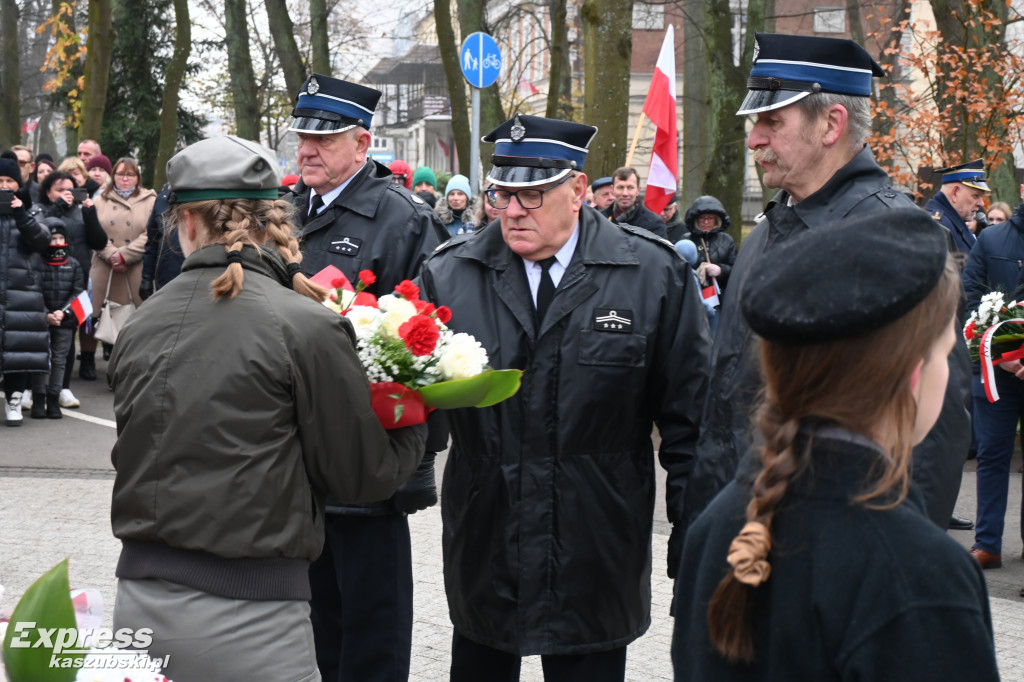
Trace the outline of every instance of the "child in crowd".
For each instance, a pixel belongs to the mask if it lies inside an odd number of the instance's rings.
[[[77,260],[69,256],[66,227],[60,218],[51,217],[41,220],[49,229],[51,235],[49,247],[43,255],[44,263],[42,285],[50,336],[50,372],[46,380],[42,374],[33,385],[35,396],[30,415],[34,419],[48,418],[57,419],[62,418],[59,400],[66,360],[79,321],[70,308],[70,304],[85,288],[85,276]],[[45,392],[45,403],[41,398]]]

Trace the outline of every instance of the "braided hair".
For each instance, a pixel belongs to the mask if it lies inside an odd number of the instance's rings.
[[[172,205],[168,212],[169,223],[173,226],[182,225],[185,211],[190,211],[209,232],[209,243],[223,243],[229,256],[227,270],[210,284],[214,299],[235,298],[244,286],[244,270],[237,255],[245,245],[275,249],[288,267],[292,289],[320,303],[327,295],[327,290],[310,281],[298,268],[302,255],[290,220],[294,209],[290,203],[282,200],[236,198],[232,199],[213,199]]]
[[[746,510],[746,524],[732,543],[727,560],[732,568],[722,580],[710,600],[707,616],[711,643],[729,661],[753,662],[755,655],[751,626],[752,607],[762,584],[770,577],[771,524],[791,482],[811,465],[811,442],[800,448],[796,440],[804,423],[823,420],[876,440],[881,436],[889,445],[889,458],[880,458],[869,476],[867,489],[852,500],[879,509],[893,508],[905,498],[909,485],[909,469],[917,407],[911,388],[911,374],[920,361],[946,362],[946,358],[930,352],[945,327],[950,325],[959,294],[958,272],[952,259],[947,259],[945,271],[934,291],[911,311],[884,327],[867,334],[831,342],[807,345],[783,345],[760,340],[760,357],[765,386],[754,423],[764,439],[760,454],[762,469],[752,486],[752,496]]]

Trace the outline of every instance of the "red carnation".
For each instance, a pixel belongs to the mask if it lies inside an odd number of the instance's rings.
[[[343,277],[337,277],[332,280],[331,285],[334,289],[342,288],[347,280]]]
[[[976,320],[971,320],[967,326],[964,331],[964,336],[967,341],[971,340],[975,338],[976,334],[977,323]]]
[[[419,288],[409,280],[403,280],[400,284],[395,287],[395,292],[407,300],[411,301],[415,301],[419,299]]]
[[[359,272],[359,280],[366,286],[370,286],[376,282],[376,276],[371,270],[365,269]]]
[[[452,317],[452,313],[451,309],[446,306],[441,306],[437,308],[436,313],[437,319],[444,324],[446,324],[450,321]]]
[[[408,349],[416,356],[426,356],[431,354],[435,348],[440,336],[440,331],[432,318],[422,315],[415,315],[399,327],[399,334]]]
[[[352,303],[353,306],[363,306],[367,307],[378,308],[378,302],[376,296],[364,291],[356,294]]]

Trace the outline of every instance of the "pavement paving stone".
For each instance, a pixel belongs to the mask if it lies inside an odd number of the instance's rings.
[[[108,513],[112,479],[0,476],[0,584],[7,590],[0,603],[0,612],[12,610],[17,600],[37,577],[65,557],[70,557],[71,586],[97,588],[105,598],[104,626],[110,625],[116,586],[114,570],[121,545],[111,536]],[[451,636],[451,626],[444,594],[441,552],[441,526],[439,506],[410,516],[415,583],[412,682],[435,682],[447,679]],[[655,534],[653,541],[652,625],[649,631],[630,646],[627,662],[628,682],[656,682],[673,679],[669,656],[673,623],[668,614],[672,593],[671,581],[664,575],[667,535]],[[1003,680],[1024,680],[1024,599],[993,595],[991,601],[998,657]],[[521,682],[541,682],[543,678],[539,657],[524,659]],[[971,539],[955,536],[965,545]]]

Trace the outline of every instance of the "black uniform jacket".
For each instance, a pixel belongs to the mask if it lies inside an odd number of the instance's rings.
[[[360,270],[371,269],[376,276],[376,283],[366,288],[371,294],[380,295],[391,293],[397,284],[416,275],[421,264],[439,244],[448,238],[448,234],[433,212],[422,200],[391,181],[391,173],[386,167],[369,159],[334,202],[302,227],[301,247],[303,254],[302,269],[305,274],[313,276],[329,264],[339,268],[355,286]],[[297,207],[297,221],[301,221],[308,211],[310,189],[299,185],[296,194],[286,195]]]
[[[763,254],[810,229],[827,229],[832,222],[850,215],[882,212],[891,207],[913,205],[907,196],[890,187],[889,177],[875,162],[867,146],[818,191],[795,206],[787,206],[788,194],[782,190],[770,203],[763,219],[742,244],[723,300],[712,360],[712,380],[702,424],[698,458],[686,492],[684,521],[690,523],[733,476],[739,459],[751,443],[750,418],[761,382],[753,334],[743,318],[738,304],[743,281],[752,263]],[[940,417],[926,439],[914,449],[913,481],[921,487],[928,516],[944,529],[947,525],[959,491],[962,468],[970,443],[970,417],[966,406],[969,395],[970,365],[964,340],[958,334],[958,342],[949,358],[950,376]]]
[[[676,615],[672,654],[676,682],[786,681],[807,682],[887,680],[998,680],[991,619],[985,580],[979,566],[957,543],[923,517],[917,498],[905,500],[893,509],[873,509],[851,500],[863,491],[873,462],[886,455],[867,439],[832,427],[832,434],[816,434],[810,468],[790,483],[771,524],[770,577],[753,593],[752,629],[756,656],[753,665],[730,664],[713,649],[708,635],[707,616],[709,600],[730,567],[726,560],[731,543],[745,523],[752,484],[760,469],[760,461],[745,460],[738,474],[697,521],[687,535],[681,571],[676,582]]]
[[[976,237],[970,230],[966,223],[960,216],[949,202],[946,196],[940,191],[925,204],[924,209],[930,213],[945,227],[950,231],[956,249],[965,254],[969,253],[976,241]]]
[[[656,422],[662,438],[659,457],[668,474],[668,516],[679,518],[679,491],[692,463],[705,387],[709,341],[706,317],[691,271],[670,245],[641,229],[613,224],[586,205],[580,212],[578,245],[539,330],[522,260],[505,245],[498,221],[473,234],[454,237],[426,262],[420,277],[429,300],[451,306],[453,331],[470,333],[487,349],[491,367],[524,369],[522,388],[514,397],[491,407],[448,411],[453,441],[444,476],[442,505],[445,582],[451,617],[459,633],[484,645],[521,655],[587,653],[620,647],[639,637],[650,625],[652,520],[656,490],[651,428]]]

